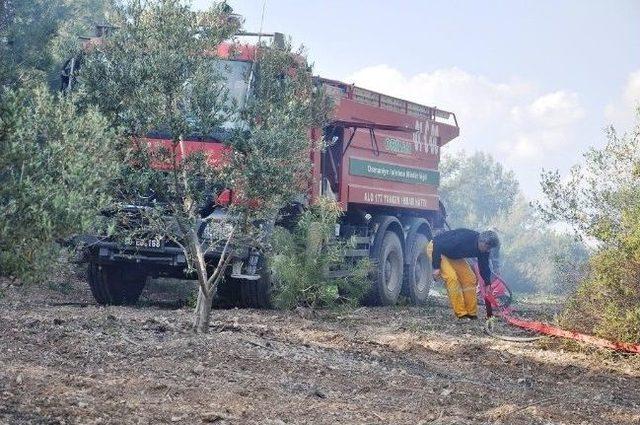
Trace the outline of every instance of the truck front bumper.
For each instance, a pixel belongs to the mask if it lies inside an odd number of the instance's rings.
[[[131,263],[145,265],[158,265],[185,268],[187,264],[184,253],[181,248],[174,246],[167,246],[156,248],[139,247],[127,245],[95,236],[87,235],[74,238],[73,244],[79,249],[79,261],[84,262],[88,261],[102,264],[117,263]]]
[[[186,267],[187,263],[182,249],[175,247],[166,247],[155,249],[142,248],[125,246],[111,242],[100,242],[91,250],[99,263],[120,263],[125,262],[152,265],[162,265],[178,267]]]
[[[146,266],[165,266],[183,269],[187,266],[185,255],[181,248],[174,246],[165,246],[158,248],[139,247],[127,245],[95,236],[85,235],[74,239],[73,244],[80,250],[78,262],[95,262],[103,264],[116,263],[131,263]],[[249,248],[243,249],[236,249],[232,254],[235,259],[246,259],[249,255]],[[210,250],[205,256],[207,260],[215,259],[220,257],[222,248],[219,250]]]

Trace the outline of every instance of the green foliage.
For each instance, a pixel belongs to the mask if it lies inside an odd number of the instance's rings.
[[[563,179],[558,172],[544,172],[542,178],[542,185],[546,200],[538,204],[538,208],[547,220],[564,222],[572,226],[580,236],[589,239],[597,248],[597,252],[590,258],[588,275],[582,282],[565,310],[563,320],[566,325],[611,338],[635,342],[640,340],[640,246],[640,122],[632,131],[621,136],[612,128],[606,130],[607,142],[603,148],[593,148],[584,155],[584,162],[572,168],[567,178]]]
[[[91,107],[81,114],[68,99],[60,99],[48,93],[44,83],[58,89],[61,64],[68,58],[70,43],[77,45],[77,36],[89,33],[93,22],[102,21],[108,7],[109,0],[3,0],[0,4],[0,140],[0,273],[33,280],[59,266],[60,248],[54,241],[85,230],[92,222],[98,208],[106,203],[104,190],[112,172],[111,151],[115,134],[107,129],[107,122]],[[86,144],[87,140],[94,142],[96,146]]]
[[[194,134],[205,135],[229,119],[231,105],[227,104],[228,89],[222,76],[220,62],[213,53],[216,47],[237,29],[237,22],[232,20],[221,3],[203,11],[192,11],[187,3],[179,0],[162,0],[155,2],[132,0],[114,8],[110,24],[118,28],[107,37],[93,42],[87,49],[77,81],[75,97],[84,104],[95,105],[117,125],[131,135],[143,136],[152,131],[159,131],[171,140],[177,141]]]
[[[68,58],[71,44],[77,44],[77,36],[92,33],[91,25],[95,22],[103,21],[109,2],[105,0],[5,0],[0,3],[0,81],[0,87],[14,87],[48,81],[52,87],[58,87],[60,68],[64,60]]]
[[[0,64],[0,86],[8,87],[39,78],[41,82],[48,69],[52,68],[53,61],[48,46],[52,37],[56,34],[60,18],[65,14],[64,5],[61,1],[54,4],[47,0],[23,1],[8,0],[3,2],[0,6],[2,14],[0,18],[0,56],[2,60]]]
[[[0,106],[0,199],[0,269],[3,275],[11,275],[34,279],[46,271],[57,258],[57,249],[52,242],[86,230],[96,221],[99,209],[111,202],[108,193],[109,183],[119,166],[113,153],[117,137],[104,118],[93,108],[81,113],[71,101],[49,93],[46,87],[40,86],[34,89],[22,89],[4,92],[4,100]]]
[[[370,288],[368,277],[371,265],[368,260],[360,261],[351,268],[352,276],[336,279],[327,278],[326,273],[331,267],[344,266],[344,250],[348,248],[348,244],[337,242],[332,238],[337,220],[341,213],[339,206],[333,201],[326,199],[320,199],[318,204],[314,205],[300,216],[295,228],[290,232],[283,228],[276,228],[273,244],[274,248],[271,263],[275,282],[276,304],[279,308],[290,309],[299,306],[315,308],[320,307],[334,306],[340,303],[355,305],[361,300]]]
[[[150,149],[142,141],[133,149],[125,149],[128,166],[120,181],[118,195],[123,202],[136,203],[139,193],[157,193],[159,203],[147,205],[155,209],[155,231],[170,230],[175,233],[167,236],[187,246],[184,229],[200,226],[200,207],[213,200],[224,187],[234,188],[236,196],[252,202],[236,202],[227,214],[237,224],[241,222],[244,233],[250,233],[256,220],[273,220],[278,210],[304,191],[304,178],[309,175],[308,153],[311,147],[307,129],[323,119],[322,96],[314,90],[311,71],[301,55],[288,47],[282,50],[260,46],[256,63],[226,61],[214,55],[215,48],[238,29],[238,23],[227,4],[219,3],[204,11],[193,11],[181,0],[165,0],[156,2],[133,1],[115,9],[113,24],[119,27],[112,35],[94,45],[86,54],[77,81],[75,97],[81,104],[95,105],[126,133],[139,137],[151,132],[171,141],[160,149]],[[199,152],[184,154],[185,141],[212,134],[230,148],[225,159],[212,168],[207,153]],[[239,94],[230,92],[231,85],[251,86],[251,96],[246,90]],[[242,66],[237,80],[229,81],[229,68]],[[168,226],[161,218],[168,218],[185,226]]]
[[[307,65],[301,50],[293,52],[288,44],[285,49],[261,48],[255,70],[255,76],[251,94],[241,116],[249,131],[237,132],[228,142],[234,152],[230,168],[231,178],[235,187],[240,187],[245,198],[259,201],[260,208],[252,211],[247,210],[248,204],[236,205],[253,219],[271,219],[281,207],[292,201],[309,187],[311,175],[311,164],[309,154],[313,148],[308,132],[311,127],[323,127],[326,123],[331,110],[326,98],[313,84],[311,68]]]
[[[222,161],[223,165],[214,168],[206,151],[189,149],[187,141],[217,133],[231,138],[239,124],[239,109],[245,95],[233,97],[228,87],[233,83],[240,84],[248,77],[248,64],[238,81],[228,81],[230,62],[223,61],[215,55],[216,47],[238,29],[238,22],[230,16],[231,9],[220,2],[203,11],[193,11],[187,2],[176,0],[163,0],[155,2],[132,0],[118,5],[113,10],[111,24],[117,27],[109,36],[94,41],[85,53],[72,96],[82,105],[96,105],[116,127],[132,139],[118,150],[124,165],[120,177],[113,188],[113,196],[122,204],[145,205],[145,220],[134,229],[111,225],[111,235],[117,237],[131,236],[131,232],[165,237],[184,247],[191,268],[195,259],[202,256],[195,251],[209,249],[194,243],[203,223],[200,212],[211,205],[221,190],[232,185],[230,161]],[[143,138],[148,135],[169,141],[150,144]],[[127,217],[115,207],[114,221],[120,223]]]
[[[488,154],[476,153],[470,156],[462,155],[443,157],[441,194],[447,210],[449,223],[453,227],[466,227],[474,229],[495,228],[499,233],[502,243],[501,250],[502,264],[499,271],[513,290],[520,292],[566,292],[574,288],[577,277],[582,275],[587,254],[582,244],[576,243],[572,236],[555,232],[536,216],[533,209],[520,194],[519,185],[512,172],[506,170]]]
[[[584,156],[584,163],[574,166],[570,171],[569,175],[564,178],[556,171],[547,171],[543,173],[541,183],[546,200],[536,205],[547,221],[563,222],[572,226],[579,235],[594,238],[602,243],[622,247],[621,243],[633,251],[636,247],[633,237],[638,233],[628,218],[633,216],[640,203],[640,158],[639,141],[640,127],[637,125],[630,133],[621,136],[612,128],[606,129],[607,143],[603,148],[592,148]]]
[[[561,320],[564,325],[612,339],[631,342],[640,342],[640,266],[637,261],[624,260],[619,249],[613,248],[604,248],[590,258],[590,272],[587,277],[580,285],[570,299],[562,315]]]

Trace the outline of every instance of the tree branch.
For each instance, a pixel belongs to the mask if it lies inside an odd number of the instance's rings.
[[[228,237],[224,247],[217,265],[216,269],[212,275],[207,281],[207,285],[209,288],[224,268],[220,267],[225,263],[225,267],[228,263],[226,258],[229,246],[235,232],[235,227],[232,227],[231,231]]]

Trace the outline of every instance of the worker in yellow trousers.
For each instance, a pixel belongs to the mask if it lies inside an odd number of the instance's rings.
[[[493,231],[478,232],[468,229],[455,229],[437,234],[426,248],[428,256],[432,259],[433,275],[434,279],[443,279],[453,311],[458,319],[477,319],[478,313],[476,291],[476,275],[465,260],[467,258],[477,258],[480,274],[487,285],[491,283],[491,270],[489,264],[489,253],[491,249],[498,248],[500,244],[497,234]]]

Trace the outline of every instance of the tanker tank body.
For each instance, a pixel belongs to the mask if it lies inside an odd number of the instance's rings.
[[[372,289],[366,302],[372,305],[394,305],[402,294],[415,304],[425,304],[432,283],[431,265],[424,249],[435,233],[442,229],[445,223],[446,213],[438,194],[440,149],[460,134],[455,114],[332,80],[319,78],[318,82],[336,104],[333,122],[324,129],[324,138],[331,143],[322,153],[313,156],[313,180],[312,197],[328,196],[337,200],[345,212],[336,235],[343,239],[350,239],[355,246],[347,254],[353,261],[369,255],[375,265]],[[335,270],[331,274],[338,276],[347,271]]]

